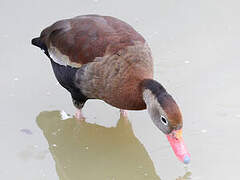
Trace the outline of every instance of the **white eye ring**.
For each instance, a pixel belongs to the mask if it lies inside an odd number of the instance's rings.
[[[165,125],[166,125],[167,127],[168,123],[167,119],[163,116],[161,114],[161,122]]]

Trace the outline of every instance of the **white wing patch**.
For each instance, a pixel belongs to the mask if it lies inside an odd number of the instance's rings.
[[[55,62],[61,65],[67,66],[68,65],[73,67],[77,67],[77,68],[81,67],[81,64],[75,63],[70,61],[69,57],[68,56],[63,54],[55,47],[51,44],[50,45],[49,49],[48,47],[48,51],[50,55],[50,56],[53,60]]]

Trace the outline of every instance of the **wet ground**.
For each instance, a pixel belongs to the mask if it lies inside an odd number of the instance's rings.
[[[107,1],[103,0],[75,1],[31,1],[27,0],[17,1],[8,1],[2,0],[0,4],[1,27],[0,32],[0,81],[1,85],[0,104],[1,117],[0,126],[1,147],[0,179],[49,180],[77,180],[81,179],[118,180],[150,179],[176,180],[190,179],[194,180],[239,179],[239,167],[240,157],[239,153],[240,99],[239,69],[240,65],[239,44],[240,40],[239,9],[239,2],[231,0],[215,1],[189,1],[185,0],[179,1]],[[70,95],[57,83],[51,69],[49,62],[43,53],[36,48],[30,45],[31,38],[37,36],[43,28],[60,19],[90,13],[112,15],[128,22],[144,36],[150,44],[155,62],[155,78],[164,85],[175,98],[180,106],[184,117],[184,138],[192,157],[190,165],[186,167],[175,157],[164,135],[154,127],[146,111],[135,111],[129,112],[129,122],[119,116],[119,110],[107,105],[101,101],[92,100],[87,103],[84,109],[87,123],[78,124],[73,117],[62,120],[61,113],[65,112],[71,115],[75,110],[71,102]]]

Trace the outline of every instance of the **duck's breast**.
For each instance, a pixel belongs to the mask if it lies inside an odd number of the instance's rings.
[[[81,90],[84,94],[90,98],[94,98],[103,100],[108,103],[118,108],[132,110],[139,110],[147,108],[142,97],[142,93],[141,84],[142,80],[147,79],[153,79],[153,64],[150,50],[146,43],[139,42],[135,42],[134,46],[127,46],[119,51],[115,55],[110,55],[106,54],[101,60],[90,63],[86,65],[77,73],[76,78],[76,84]]]

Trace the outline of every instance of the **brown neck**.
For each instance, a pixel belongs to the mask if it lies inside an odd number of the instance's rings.
[[[167,92],[165,88],[158,82],[152,79],[144,79],[141,84],[142,87],[142,91],[146,90],[150,90],[155,97],[158,97],[162,95],[163,94],[167,94]]]

